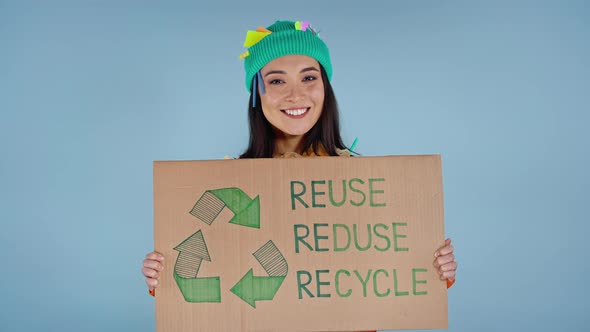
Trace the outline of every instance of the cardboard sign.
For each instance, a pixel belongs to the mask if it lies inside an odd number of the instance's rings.
[[[447,291],[434,266],[434,252],[444,244],[443,193],[440,156],[339,157],[192,161],[155,161],[154,169],[155,250],[165,255],[165,267],[155,299],[157,331],[342,331],[408,329],[447,329]]]

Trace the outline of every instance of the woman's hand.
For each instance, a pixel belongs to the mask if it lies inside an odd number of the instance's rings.
[[[444,246],[439,249],[435,252],[435,258],[434,265],[438,270],[439,275],[441,280],[447,280],[452,282],[455,280],[456,272],[458,264],[455,260],[454,252],[454,248],[451,244],[451,239],[447,239]]]
[[[155,288],[159,285],[160,272],[162,272],[164,268],[163,262],[164,260],[164,256],[156,252],[152,252],[147,254],[143,262],[142,272],[146,279],[146,283],[149,289],[150,294],[154,295]]]

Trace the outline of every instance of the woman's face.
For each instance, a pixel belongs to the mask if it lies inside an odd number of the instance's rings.
[[[317,122],[321,114],[324,101],[324,86],[321,75],[319,63],[311,57],[300,55],[289,55],[275,59],[262,68],[261,73],[265,90],[264,94],[260,93],[263,112],[267,120],[278,130],[287,136],[301,136],[307,133]]]

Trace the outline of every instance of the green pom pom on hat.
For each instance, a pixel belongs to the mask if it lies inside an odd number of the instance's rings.
[[[329,51],[327,46],[314,29],[310,26],[308,22],[294,21],[277,21],[266,28],[259,27],[256,31],[249,31],[243,46],[249,49],[239,57],[244,58],[245,78],[246,89],[250,92],[252,87],[252,81],[257,72],[261,70],[266,64],[275,59],[287,55],[305,55],[314,58],[322,65],[325,70],[329,80],[331,80],[332,74],[332,68]]]

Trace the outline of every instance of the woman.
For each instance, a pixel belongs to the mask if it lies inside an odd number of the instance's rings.
[[[316,32],[307,22],[278,21],[266,28],[259,27],[256,31],[248,31],[244,45],[249,49],[240,57],[245,60],[246,88],[250,92],[249,111],[250,137],[248,148],[239,158],[277,158],[319,156],[350,156],[351,152],[342,142],[339,129],[338,107],[330,82],[332,74],[332,67],[328,48]],[[434,266],[437,267],[442,280],[447,280],[447,288],[454,283],[457,264],[454,259],[452,242],[448,238],[442,247],[434,253]],[[142,270],[151,294],[154,296],[160,274],[164,267],[163,255],[153,252],[147,255],[144,261]]]

